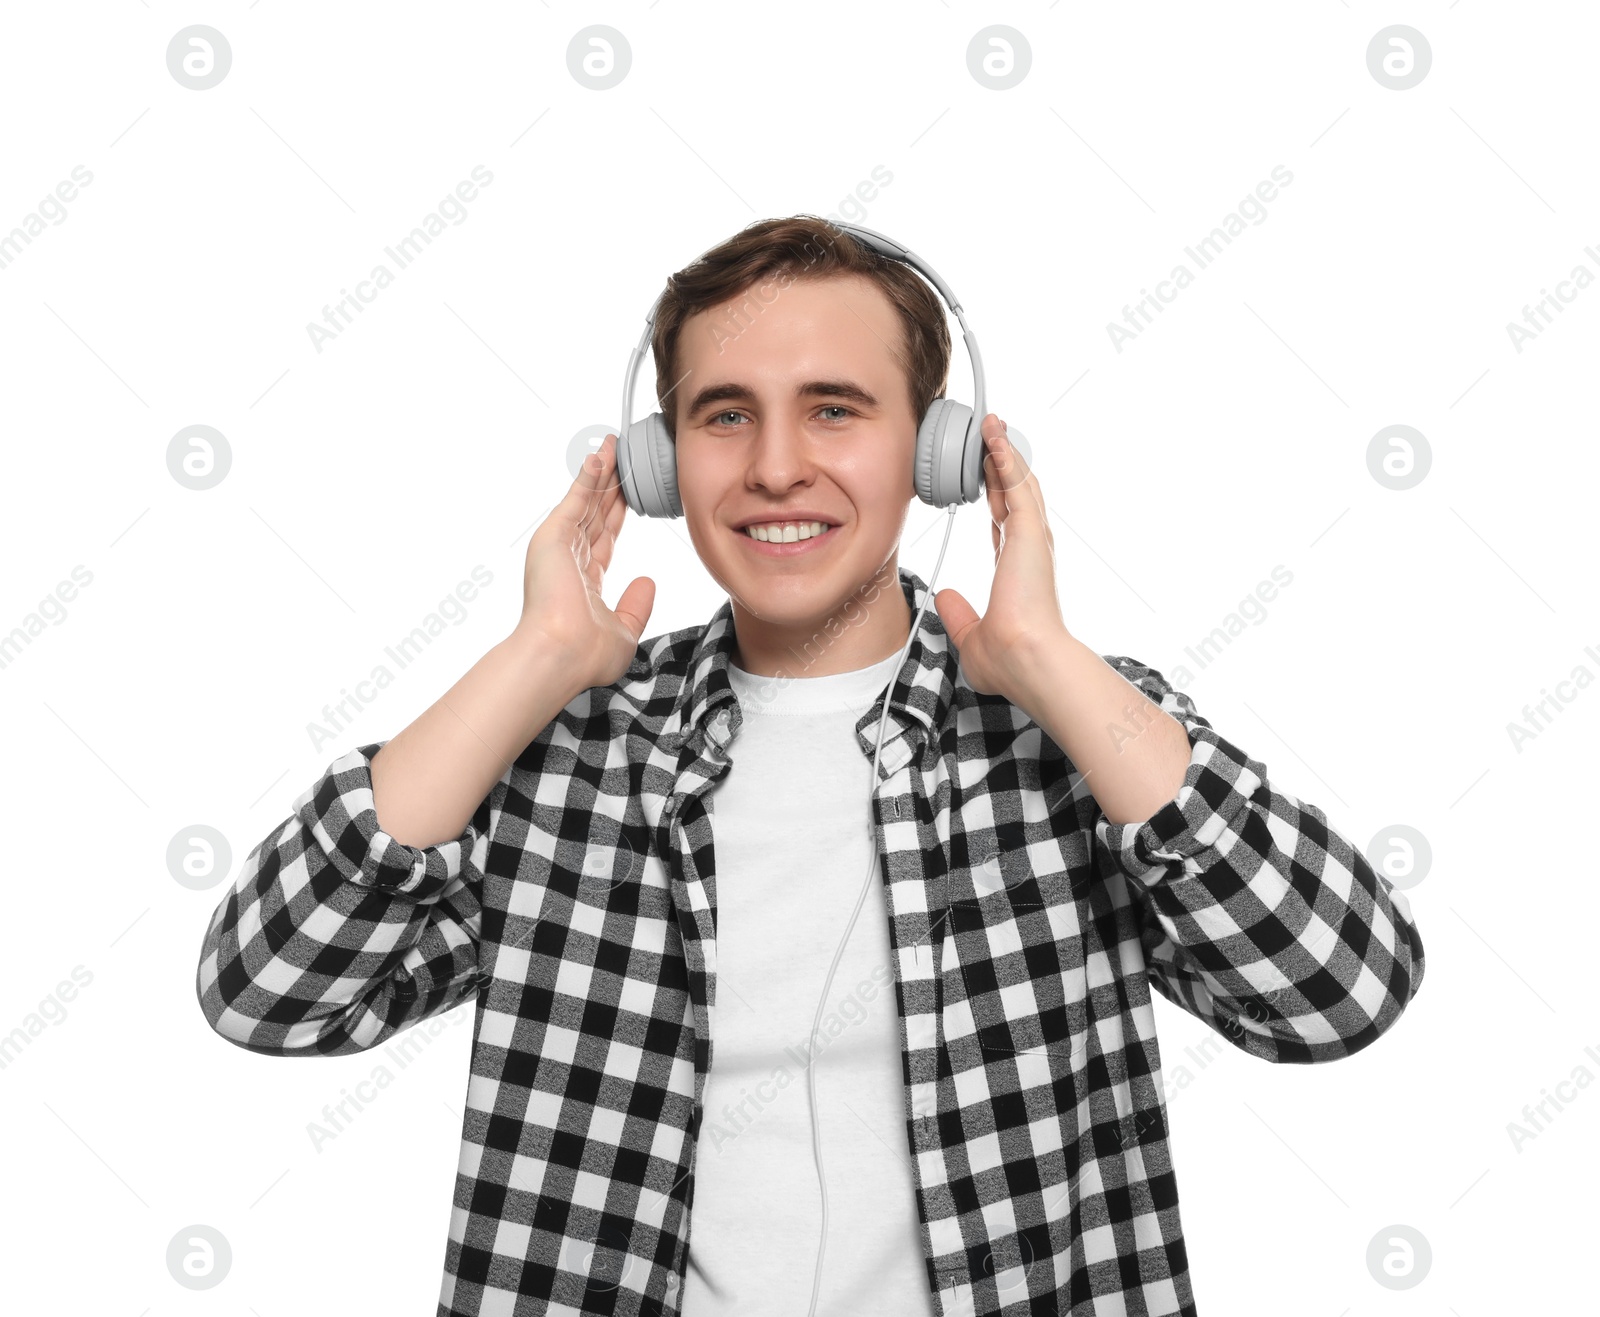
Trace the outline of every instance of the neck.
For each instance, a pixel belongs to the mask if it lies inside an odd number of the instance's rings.
[[[892,559],[877,574],[820,616],[782,624],[754,616],[735,599],[732,604],[736,638],[732,658],[742,670],[757,676],[799,679],[819,677],[865,668],[889,658],[905,645],[913,613],[900,586],[896,563]]]

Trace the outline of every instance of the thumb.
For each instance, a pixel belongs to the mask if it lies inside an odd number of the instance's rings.
[[[623,621],[637,643],[642,635],[652,611],[656,588],[653,580],[648,577],[640,577],[633,580],[624,591],[612,612]]]
[[[953,589],[946,589],[936,593],[934,600],[936,609],[947,632],[959,650],[962,635],[979,619],[974,609],[959,592]]]

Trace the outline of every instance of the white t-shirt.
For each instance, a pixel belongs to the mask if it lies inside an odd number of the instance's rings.
[[[907,1112],[885,893],[879,864],[833,978],[815,1049],[807,1047],[828,970],[863,886],[869,884],[871,760],[858,747],[855,724],[898,670],[899,651],[871,667],[823,677],[778,679],[755,676],[730,663],[728,674],[743,711],[742,728],[727,749],[733,764],[706,796],[713,823],[717,911],[714,1045],[698,1142],[682,1317],[807,1317],[823,1221],[806,1066],[814,1060],[828,1203],[828,1235],[817,1313],[928,1317],[937,1312],[927,1282],[906,1129]]]

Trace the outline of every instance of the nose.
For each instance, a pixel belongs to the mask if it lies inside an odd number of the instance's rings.
[[[756,431],[749,441],[748,474],[752,482],[776,490],[786,489],[798,480],[808,478],[815,463],[802,424],[786,415],[766,418],[756,423]]]

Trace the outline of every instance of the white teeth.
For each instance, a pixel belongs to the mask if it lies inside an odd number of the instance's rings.
[[[787,522],[783,523],[758,524],[746,527],[743,531],[752,538],[765,542],[793,542],[818,536],[831,527],[827,523],[815,521],[806,523]]]

